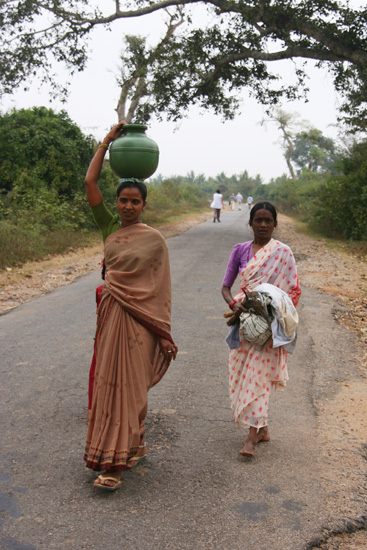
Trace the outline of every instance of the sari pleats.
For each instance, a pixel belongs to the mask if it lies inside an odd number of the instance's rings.
[[[125,470],[128,459],[136,454],[144,433],[144,419],[147,413],[148,391],[153,381],[153,364],[157,343],[157,336],[139,323],[121,307],[113,297],[109,296],[100,304],[99,315],[99,326],[97,330],[96,365],[93,395],[85,454],[86,466],[96,470]]]

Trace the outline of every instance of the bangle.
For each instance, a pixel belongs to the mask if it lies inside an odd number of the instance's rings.
[[[109,148],[109,144],[101,143],[98,147],[98,149],[103,148],[105,148],[107,150]]]
[[[233,309],[233,307],[236,303],[236,301],[234,300],[229,303],[229,307],[232,311]]]

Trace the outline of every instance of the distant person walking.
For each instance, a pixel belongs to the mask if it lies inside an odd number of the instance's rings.
[[[231,197],[230,195],[230,200],[231,210],[234,211],[235,209],[236,198],[234,194],[232,193]]]
[[[213,224],[216,221],[220,222],[220,214],[221,210],[223,207],[223,197],[220,191],[220,189],[217,189],[215,193],[213,194],[212,201],[210,207],[213,208],[214,213],[213,220]]]
[[[241,210],[241,206],[243,199],[243,197],[239,191],[237,195],[236,194],[236,199],[238,207],[238,210]]]
[[[251,209],[253,201],[253,197],[250,195],[249,197],[248,195],[247,202],[248,208]]]

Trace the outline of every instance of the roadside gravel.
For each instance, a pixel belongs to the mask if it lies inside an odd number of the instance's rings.
[[[357,368],[351,377],[340,380],[336,393],[331,397],[315,402],[318,418],[318,429],[327,435],[329,442],[328,450],[320,449],[320,453],[327,457],[330,465],[329,475],[326,484],[342,483],[345,488],[345,501],[359,498],[366,499],[367,469],[367,271],[366,258],[348,253],[342,244],[336,245],[322,239],[316,239],[297,232],[295,221],[285,216],[281,216],[276,237],[289,244],[294,252],[300,277],[301,285],[318,290],[335,297],[337,301],[333,313],[336,321],[355,334],[355,349],[351,351],[351,360],[356,360]],[[325,530],[324,540],[308,546],[307,550],[314,548],[321,550],[367,550],[367,502],[364,516],[352,519],[340,518],[340,524]],[[356,490],[356,483],[352,480],[354,472],[360,468],[361,456],[366,465],[364,484]],[[348,464],[349,475],[341,480],[337,469],[337,465],[342,456],[344,464]]]

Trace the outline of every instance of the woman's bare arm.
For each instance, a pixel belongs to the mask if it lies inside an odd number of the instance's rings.
[[[224,299],[227,303],[229,305],[233,300],[233,299],[230,288],[226,286],[222,286],[222,295]]]
[[[103,197],[101,191],[98,186],[98,181],[106,152],[110,143],[122,135],[125,122],[121,122],[112,128],[108,134],[107,134],[102,143],[97,150],[89,166],[85,179],[85,186],[88,202],[91,207],[94,207],[103,202]]]

